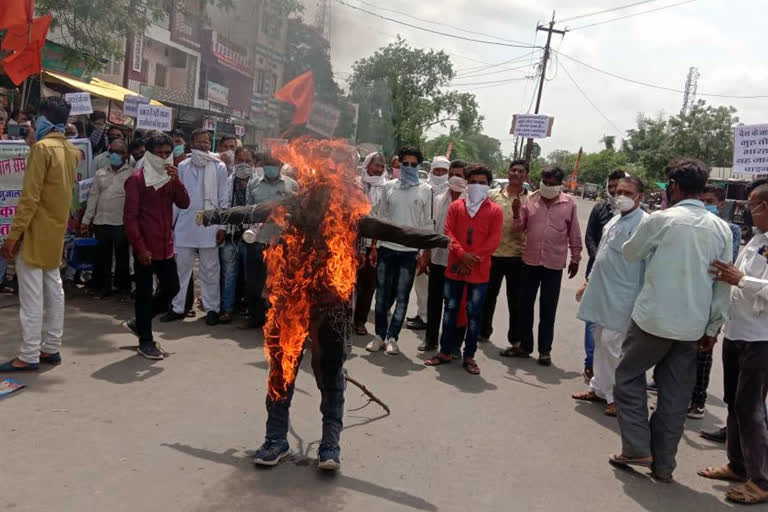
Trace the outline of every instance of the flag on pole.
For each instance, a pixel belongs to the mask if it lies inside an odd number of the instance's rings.
[[[314,96],[314,79],[312,71],[308,71],[293,79],[276,92],[274,96],[278,100],[295,105],[295,109],[292,121],[292,125],[305,124],[308,120],[312,109]]]
[[[18,25],[28,25],[32,23],[34,8],[34,0],[2,0],[0,3],[0,30]]]
[[[14,84],[18,85],[31,75],[39,73],[42,69],[42,50],[52,18],[50,14],[35,18],[30,24],[15,25],[9,28],[1,46],[3,51],[14,51],[11,55],[7,56],[2,62],[5,72]]]

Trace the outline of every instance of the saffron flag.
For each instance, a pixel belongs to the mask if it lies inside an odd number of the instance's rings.
[[[17,25],[27,25],[32,23],[34,8],[34,0],[2,0],[0,3],[0,29],[8,28]]]
[[[9,27],[7,32],[2,42],[1,50],[18,52],[22,51],[28,44],[33,45],[37,45],[40,49],[44,46],[46,38],[53,16],[49,14],[35,18],[30,25],[26,23]]]
[[[42,63],[41,48],[36,45],[32,44],[25,47],[23,50],[5,58],[2,62],[5,72],[14,84],[18,86],[29,76],[40,72],[42,68]]]
[[[314,79],[312,71],[308,71],[293,79],[276,92],[274,96],[276,99],[295,105],[295,110],[292,121],[293,125],[306,123],[309,118],[313,103],[314,95]]]

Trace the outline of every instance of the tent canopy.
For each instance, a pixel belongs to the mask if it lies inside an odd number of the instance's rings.
[[[125,95],[138,95],[135,92],[117,85],[102,80],[98,78],[94,78],[88,83],[63,75],[49,71],[44,71],[45,77],[52,80],[89,93],[95,96],[117,101],[123,102]],[[150,105],[162,106],[162,103],[155,100],[151,100]]]

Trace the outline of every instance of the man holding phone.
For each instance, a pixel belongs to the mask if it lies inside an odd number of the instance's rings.
[[[154,130],[147,137],[145,144],[147,150],[143,159],[143,166],[135,171],[125,182],[125,199],[124,222],[127,237],[134,251],[134,272],[136,285],[135,304],[135,319],[124,324],[139,337],[139,354],[149,359],[159,360],[164,358],[164,353],[153,340],[151,325],[153,317],[167,310],[168,305],[180,288],[176,265],[173,230],[173,206],[183,209],[189,208],[190,200],[187,190],[178,176],[178,169],[172,165],[173,142],[170,137]],[[159,292],[153,296],[153,275],[159,279]]]

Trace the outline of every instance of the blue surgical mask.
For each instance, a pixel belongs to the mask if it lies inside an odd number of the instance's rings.
[[[708,205],[705,205],[706,210],[716,215],[718,214],[718,209],[717,205],[712,205],[706,204]]]
[[[47,135],[50,131],[54,129],[54,125],[44,116],[38,116],[35,122],[36,130],[36,139],[40,140]]]
[[[178,157],[184,154],[185,152],[185,145],[183,144],[178,144],[180,145],[175,145],[173,148],[173,155],[174,157]]]
[[[277,178],[280,174],[280,168],[277,166],[264,166],[263,169],[265,178],[269,179],[273,179]]]
[[[108,156],[110,164],[115,167],[119,167],[123,165],[123,156],[117,153],[111,152]]]

